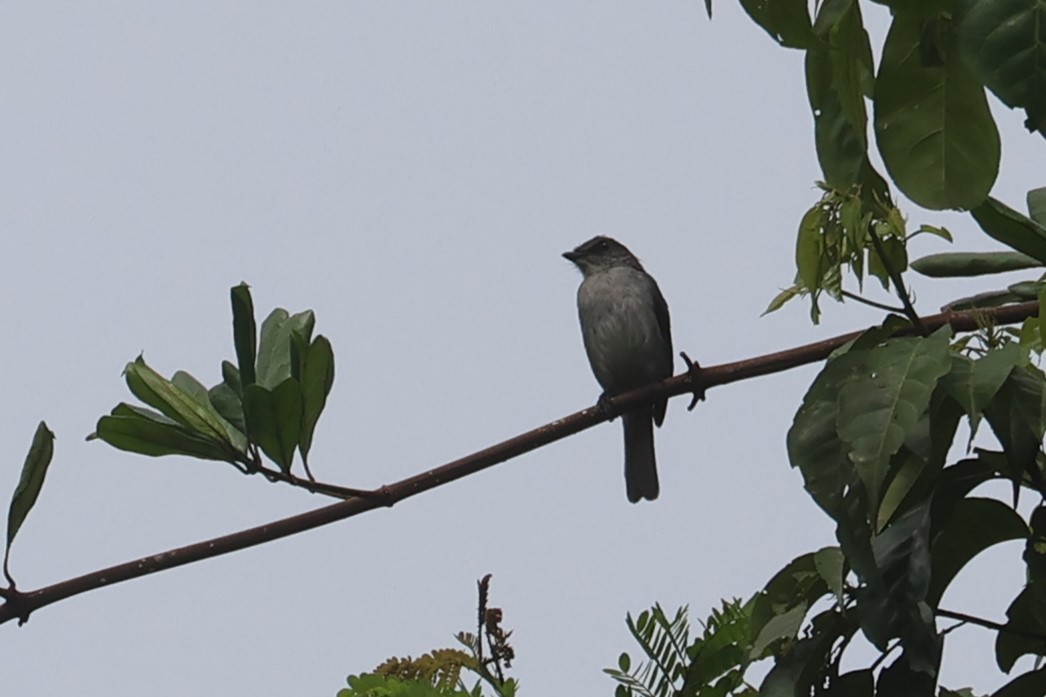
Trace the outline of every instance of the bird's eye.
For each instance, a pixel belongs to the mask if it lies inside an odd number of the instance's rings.
[[[601,240],[598,245],[598,249],[606,251],[609,247],[608,242],[605,240]]]

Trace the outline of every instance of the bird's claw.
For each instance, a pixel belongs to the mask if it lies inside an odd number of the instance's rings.
[[[610,402],[610,397],[606,392],[602,392],[599,397],[596,404],[596,407],[604,417],[608,418],[611,422],[616,416],[616,410]]]
[[[702,378],[702,370],[698,362],[694,361],[684,352],[680,352],[680,355],[686,364],[690,384],[693,388],[693,395],[691,403],[687,407],[688,411],[692,411],[696,406],[699,401],[705,400],[706,390]]]

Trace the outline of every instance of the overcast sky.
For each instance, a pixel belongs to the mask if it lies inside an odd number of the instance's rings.
[[[329,501],[241,475],[222,463],[134,456],[85,439],[99,417],[128,396],[120,370],[139,353],[165,375],[184,368],[209,385],[220,380],[219,362],[233,357],[227,289],[242,280],[252,284],[257,310],[313,308],[336,353],[337,378],[310,457],[319,478],[359,488],[401,479],[593,404],[599,391],[583,355],[574,302],[579,275],[559,254],[598,233],[626,242],[656,277],[671,307],[675,345],[708,365],[746,358],[866,326],[879,315],[853,305],[828,307],[823,325],[814,328],[800,303],[760,319],[768,300],[793,279],[794,232],[819,177],[799,53],[779,48],[730,1],[720,2],[710,23],[699,0],[652,2],[236,2],[171,2],[6,2],[0,11],[0,290],[8,328],[0,354],[5,366],[0,497],[13,490],[35,426],[43,418],[57,434],[55,459],[43,495],[16,542],[11,568],[23,590],[308,510]],[[654,504],[628,505],[624,495],[620,422],[604,425],[404,503],[289,539],[72,598],[0,628],[1,690],[10,695],[334,695],[348,674],[367,671],[386,658],[453,645],[453,633],[473,626],[476,579],[493,573],[492,597],[513,637],[523,694],[610,694],[614,684],[600,671],[635,646],[624,625],[625,612],[689,603],[695,622],[723,597],[750,596],[793,557],[834,542],[833,527],[807,496],[785,456],[784,436],[816,366],[713,390],[693,414],[675,399],[657,436],[662,495]],[[1009,598],[1023,585],[1020,543],[1009,543],[979,558],[945,598],[945,606],[1001,620],[1006,605],[980,592],[988,582]],[[995,195],[1022,210],[1024,190],[1042,185],[1043,140],[1023,132],[1019,115],[998,108],[1005,157]],[[987,691],[1001,684],[986,630],[966,629],[949,635],[943,683]],[[912,223],[947,224],[963,250],[992,247],[967,216],[907,208]],[[951,297],[992,287],[914,280],[920,308],[928,314]],[[878,42],[888,19],[884,7],[870,5]],[[942,248],[926,236],[916,253]]]

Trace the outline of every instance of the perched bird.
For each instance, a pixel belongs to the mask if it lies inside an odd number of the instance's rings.
[[[646,273],[638,259],[623,245],[609,237],[597,236],[563,255],[579,268],[584,276],[576,297],[584,345],[594,374],[604,391],[601,400],[671,377],[673,369],[673,358],[668,307],[655,280]],[[634,503],[641,499],[655,500],[659,494],[653,436],[653,424],[662,425],[667,405],[667,397],[641,406],[623,415],[626,491],[628,500]]]

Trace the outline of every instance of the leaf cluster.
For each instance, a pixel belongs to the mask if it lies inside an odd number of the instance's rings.
[[[311,310],[292,315],[282,308],[274,309],[262,324],[259,338],[255,323],[253,302],[246,283],[231,288],[234,340],[237,363],[221,362],[222,381],[209,388],[184,371],[177,371],[169,380],[148,366],[141,356],[127,365],[124,374],[128,388],[146,407],[122,403],[100,419],[92,436],[122,450],[153,456],[180,455],[229,462],[249,474],[261,470],[261,452],[285,474],[290,473],[297,450],[306,468],[315,429],[333,384],[334,362],[331,344],[324,336],[312,337],[316,317]]]

